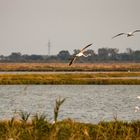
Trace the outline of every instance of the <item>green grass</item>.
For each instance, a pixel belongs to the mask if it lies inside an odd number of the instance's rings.
[[[140,72],[115,72],[103,73],[97,72],[99,73],[82,73],[64,74],[0,74],[0,83],[1,85],[12,84],[50,84],[124,84],[139,85],[140,83],[140,78],[137,79],[137,78],[132,79],[131,77],[140,77]]]

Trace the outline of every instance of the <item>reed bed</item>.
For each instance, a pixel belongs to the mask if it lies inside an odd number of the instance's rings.
[[[113,63],[109,62],[111,63],[91,63],[87,64],[83,63],[75,63],[71,66],[67,66],[69,65],[66,63],[0,63],[0,71],[140,71],[140,63]]]
[[[116,72],[102,73],[98,72],[100,73],[78,73],[52,74],[0,74],[0,84],[21,84],[134,84],[139,85],[140,83],[140,72]]]
[[[47,121],[47,119],[43,116],[39,116],[39,115],[34,117],[31,121],[26,121],[26,122],[19,120],[12,119],[10,120],[0,121],[0,139],[3,140],[136,140],[140,139],[140,121],[125,122],[116,120],[108,122],[100,122],[97,124],[82,123],[74,121],[75,120],[68,119],[56,122],[57,123],[53,124]]]

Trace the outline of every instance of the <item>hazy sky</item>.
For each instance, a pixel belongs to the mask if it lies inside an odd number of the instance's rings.
[[[134,50],[140,50],[140,33],[136,33],[134,37],[126,38],[125,36],[121,36],[112,40],[111,37],[121,32],[127,32],[135,30],[140,28],[140,0],[0,0],[0,54],[8,55],[12,52],[20,52],[23,54],[48,54],[48,49],[47,44],[49,39],[51,42],[51,54],[57,54],[61,50],[67,50],[72,54],[74,49],[79,49],[83,47],[89,43],[93,43],[92,49],[96,51],[99,48],[105,47],[118,48],[123,51],[127,48],[131,48]]]

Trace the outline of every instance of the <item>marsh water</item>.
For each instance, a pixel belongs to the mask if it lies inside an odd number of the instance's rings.
[[[58,119],[59,120],[70,118],[82,122],[86,122],[97,123],[102,120],[106,121],[113,120],[115,116],[120,120],[128,121],[140,119],[140,111],[136,112],[134,110],[135,106],[140,106],[140,99],[137,98],[137,96],[140,96],[140,85],[28,85],[30,86],[24,85],[0,85],[0,119],[9,119],[13,116],[15,111],[24,111],[29,112],[33,115],[36,113],[42,114],[42,113],[46,114],[48,120],[53,121],[53,109],[55,104],[55,100],[59,98],[66,98],[65,102],[61,106]]]

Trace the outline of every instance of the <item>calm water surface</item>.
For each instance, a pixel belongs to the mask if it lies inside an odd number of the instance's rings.
[[[22,85],[0,85],[0,119],[11,118],[13,115],[15,110],[20,111],[20,110],[30,112],[32,115],[36,113],[46,113],[48,120],[53,121],[53,110],[56,99],[60,97],[67,98],[61,108],[58,120],[69,118],[82,122],[89,122],[96,123],[102,120],[108,121],[113,119],[116,115],[119,120],[125,120],[129,121],[132,120],[136,120],[140,118],[140,111],[136,113],[134,111],[135,106],[140,106],[140,100],[136,98],[140,95],[140,86],[138,85],[81,85],[28,85],[30,86]]]

